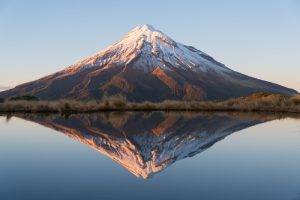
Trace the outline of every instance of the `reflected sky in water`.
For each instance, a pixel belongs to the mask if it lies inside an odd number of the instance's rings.
[[[90,115],[71,115],[68,120],[60,116],[24,116],[13,117],[7,122],[6,117],[0,117],[0,199],[143,199],[279,199],[300,199],[300,120],[291,118],[281,118],[270,115],[204,114],[126,113],[128,114]]]

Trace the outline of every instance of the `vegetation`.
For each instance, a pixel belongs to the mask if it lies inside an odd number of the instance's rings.
[[[38,97],[27,95],[23,96],[18,96],[9,98],[9,101],[22,101],[20,100],[29,101],[38,101],[39,100]]]
[[[243,111],[256,112],[260,111],[265,112],[281,112],[300,113],[300,95],[292,96],[260,94],[255,94],[250,96],[222,101],[180,101],[168,100],[156,103],[152,102],[144,102],[138,103],[132,102],[128,102],[124,97],[120,96],[105,97],[100,101],[82,101],[68,100],[46,101],[28,100],[28,98],[15,100],[10,99],[0,103],[0,112],[15,112],[38,113],[83,113],[107,111],[183,111]]]

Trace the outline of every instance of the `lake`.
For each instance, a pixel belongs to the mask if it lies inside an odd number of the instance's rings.
[[[277,200],[300,200],[300,116],[289,116],[269,114],[241,113],[197,113],[175,112],[168,113],[158,112],[145,113],[141,112],[131,112],[121,113],[86,114],[66,116],[54,115],[32,115],[20,114],[13,116],[0,116],[0,200],[44,200],[51,199],[60,200],[73,199],[95,200],[134,199],[172,199],[241,200],[264,200],[268,199]]]

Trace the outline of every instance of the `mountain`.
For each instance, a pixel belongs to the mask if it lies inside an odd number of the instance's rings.
[[[33,95],[46,100],[52,100],[61,98],[87,100],[90,99],[100,99],[104,96],[109,96],[117,94],[123,95],[130,101],[161,101],[166,99],[185,100],[202,100],[225,99],[248,95],[259,92],[268,93],[293,94],[297,93],[296,91],[276,84],[250,77],[234,71],[217,61],[205,53],[193,47],[182,44],[175,41],[165,34],[149,25],[143,25],[135,28],[131,31],[123,38],[113,45],[101,51],[93,56],[68,67],[63,70],[35,81],[20,85],[13,89],[0,93],[0,97],[5,97],[25,95]]]
[[[0,91],[2,91],[6,90],[11,89],[11,87],[5,86],[0,86]]]
[[[170,113],[154,112],[150,113],[134,112],[127,112],[123,113],[105,113],[85,115],[71,115],[67,121],[63,116],[59,115],[41,116],[43,115],[24,115],[18,117],[37,123],[55,130],[64,134],[71,138],[92,148],[109,157],[119,163],[136,176],[146,179],[167,168],[172,164],[185,158],[194,156],[213,146],[214,144],[229,135],[240,130],[271,120],[276,119],[275,115],[264,116],[242,113],[238,114],[232,113],[218,113],[214,114],[210,113]]]

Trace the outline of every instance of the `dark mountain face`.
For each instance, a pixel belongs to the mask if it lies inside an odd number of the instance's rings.
[[[150,113],[130,112],[124,113],[107,113],[87,115],[73,115],[66,119],[62,116],[58,115],[43,116],[39,115],[30,115],[18,116],[24,119],[37,123],[63,133],[72,138],[88,146],[113,159],[126,168],[133,174],[138,177],[147,178],[165,169],[175,162],[200,153],[232,133],[276,118],[274,115],[266,116],[252,114],[218,113],[170,113],[156,112]]]
[[[131,101],[160,101],[168,99],[183,100],[202,100],[225,99],[249,95],[256,92],[287,94],[296,94],[296,91],[282,86],[253,78],[234,71],[221,64],[208,55],[198,50],[193,47],[184,45],[176,42],[168,36],[148,25],[145,25],[134,29],[122,39],[115,44],[93,56],[54,74],[48,76],[32,82],[20,85],[13,89],[0,93],[0,97],[7,97],[25,95],[33,95],[45,100],[52,100],[64,98],[84,100],[95,99],[101,99],[104,95],[108,96],[112,95],[121,94]]]

